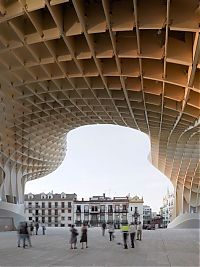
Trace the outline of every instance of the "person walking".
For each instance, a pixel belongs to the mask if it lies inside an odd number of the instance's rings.
[[[23,240],[23,232],[22,234],[23,227],[23,223],[25,222],[20,222],[17,229],[17,234],[18,240],[17,241],[18,247],[20,247],[21,239]]]
[[[81,229],[81,236],[80,243],[82,243],[82,250],[84,247],[84,243],[86,243],[86,248],[88,248],[87,241],[87,225],[85,224],[84,223]]]
[[[30,230],[30,235],[33,235],[34,227],[32,221],[29,226]]]
[[[131,247],[134,248],[134,242],[136,230],[136,225],[132,222],[129,227],[129,230],[131,242]]]
[[[19,229],[20,233],[20,239],[24,240],[23,241],[23,248],[25,248],[26,244],[26,239],[28,240],[29,246],[30,247],[32,247],[29,233],[28,229],[28,225],[27,222],[24,222],[20,223],[20,231]],[[18,247],[20,247],[20,242],[18,239],[19,243],[18,241]]]
[[[114,240],[114,227],[112,223],[109,223],[108,229],[110,241]]]
[[[39,225],[39,223],[37,221],[35,224],[36,231],[36,235],[38,235]]]
[[[142,235],[142,225],[140,221],[139,224],[137,226],[137,240],[141,241]]]
[[[129,227],[128,223],[124,223],[121,227],[121,229],[123,236],[124,249],[128,249],[128,247],[127,243],[129,231]]]
[[[71,243],[71,249],[77,249],[77,240],[78,232],[74,225],[72,225],[70,230],[71,234],[70,245]]]
[[[104,221],[102,224],[102,236],[105,236],[106,224]]]
[[[42,223],[42,232],[44,236],[45,234],[45,232],[46,228],[45,223]]]

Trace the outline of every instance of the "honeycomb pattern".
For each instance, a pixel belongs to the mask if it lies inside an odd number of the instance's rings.
[[[198,0],[81,0],[0,0],[0,144],[1,148],[0,161],[0,199],[7,202],[22,203],[24,185],[26,181],[41,177],[55,170],[62,161],[66,150],[66,133],[79,126],[99,123],[120,125],[137,129],[149,135],[151,142],[152,164],[171,179],[176,191],[176,202],[175,215],[184,212],[189,212],[194,208],[200,211],[199,191],[200,187],[199,145],[200,63],[200,6]]]

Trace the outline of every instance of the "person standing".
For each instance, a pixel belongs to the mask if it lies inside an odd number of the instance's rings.
[[[80,241],[82,244],[82,250],[84,247],[84,243],[86,243],[86,248],[88,248],[87,241],[87,225],[85,224],[83,224],[81,231],[81,237]]]
[[[124,223],[121,227],[121,230],[123,235],[124,249],[128,249],[127,241],[128,237],[129,229],[128,223]]]
[[[134,242],[136,230],[136,225],[132,222],[129,227],[129,230],[131,242],[131,247],[134,248]]]
[[[22,234],[23,229],[24,225],[23,227],[24,222],[20,222],[17,229],[18,240],[17,244],[18,242],[18,247],[20,247],[21,239],[23,239],[23,232]]]
[[[32,221],[29,226],[30,230],[30,235],[33,235],[34,227]]]
[[[109,237],[111,242],[114,238],[114,227],[112,223],[110,223],[108,227]]]
[[[137,226],[137,240],[141,241],[142,235],[142,225],[140,221],[139,224]]]
[[[38,235],[39,225],[39,223],[37,221],[35,224],[36,231],[36,235]]]
[[[32,246],[31,244],[30,237],[28,229],[28,225],[27,222],[24,222],[20,224],[20,237],[23,241],[23,248],[25,248],[26,244],[26,240],[27,238],[30,247]],[[20,243],[18,243],[18,247],[20,247]]]
[[[105,236],[106,223],[104,221],[102,224],[102,236]]]
[[[77,249],[77,240],[78,232],[74,225],[72,225],[70,230],[71,234],[70,245],[71,243],[71,249]]]
[[[42,223],[42,232],[44,236],[45,234],[45,232],[46,228],[45,223]]]

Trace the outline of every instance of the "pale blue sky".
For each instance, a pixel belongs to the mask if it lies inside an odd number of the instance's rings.
[[[144,198],[145,204],[150,205],[154,211],[158,211],[162,203],[162,197],[166,194],[167,188],[173,190],[172,185],[168,178],[161,173],[155,168],[151,164],[148,160],[148,156],[150,149],[150,145],[148,136],[138,131],[124,127],[112,125],[94,125],[92,126],[83,126],[71,131],[67,136],[67,154],[62,164],[57,170],[45,177],[26,183],[25,193],[38,193],[42,192],[49,193],[52,189],[54,193],[59,193],[63,192],[70,193],[76,193],[79,199],[83,198],[88,198],[94,195],[101,195],[104,193],[109,196],[125,196],[130,193],[131,196],[137,195]]]

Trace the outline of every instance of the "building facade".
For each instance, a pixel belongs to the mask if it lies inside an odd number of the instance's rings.
[[[136,196],[132,198],[130,196],[129,200],[128,217],[128,222],[131,223],[129,222],[134,222],[136,223],[141,222],[143,225],[143,202],[144,204],[143,198],[138,198],[140,197]]]
[[[143,224],[144,226],[150,224],[150,222],[152,218],[152,210],[150,206],[146,205],[144,205],[143,208]]]
[[[174,193],[167,191],[167,193],[163,198],[163,204],[160,210],[160,213],[163,219],[163,227],[166,228],[168,224],[172,221],[173,212],[174,204]]]
[[[106,197],[104,193],[102,196],[94,196],[87,200],[81,199],[83,200],[74,200],[74,223],[78,226],[84,223],[90,224],[92,226],[100,226],[104,222],[109,223],[113,223],[119,226],[121,224],[125,223],[129,223],[133,221],[133,216],[137,214],[137,220],[143,221],[142,207],[143,205],[143,199],[139,199],[138,197],[134,198],[124,197],[116,197],[112,198]],[[135,222],[135,216],[134,219]]]
[[[57,194],[49,193],[47,194],[43,193],[39,194],[34,194],[30,193],[25,196],[25,214],[27,222],[34,222],[45,223],[49,227],[60,227],[71,226],[74,220],[73,216],[73,202],[76,198],[76,194],[67,194],[63,192],[61,194]]]
[[[100,226],[103,222],[119,224],[123,222],[127,222],[127,218],[129,201],[128,197],[115,197],[111,199],[112,198],[106,197],[104,193],[102,196],[94,196],[90,198],[87,200],[82,199],[81,201],[79,200],[75,200],[74,203],[74,222],[77,226],[83,224],[81,223],[86,223],[91,225],[92,226]]]

